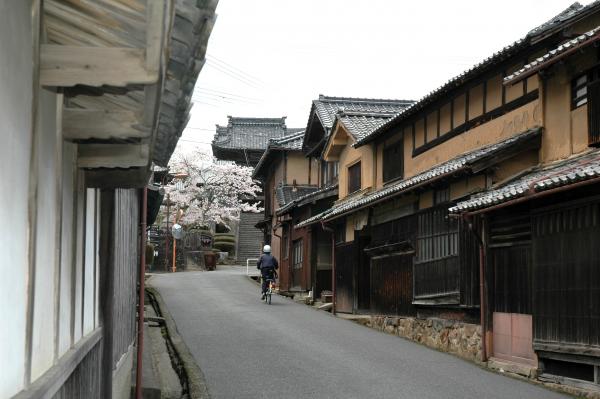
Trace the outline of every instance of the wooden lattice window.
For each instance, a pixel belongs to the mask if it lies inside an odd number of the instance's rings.
[[[589,145],[600,145],[600,80],[596,80],[590,83],[587,87],[588,118],[588,139]]]
[[[361,189],[361,162],[358,162],[348,168],[348,194],[355,192]]]
[[[588,74],[586,73],[574,79],[571,84],[572,88],[571,93],[571,102],[572,110],[587,103],[587,97],[588,91],[587,87],[588,85]]]
[[[446,206],[433,208],[418,215],[417,257],[419,262],[423,262],[458,255],[458,223],[456,219],[448,217],[448,210]]]
[[[403,176],[403,140],[401,140],[389,146],[384,148],[383,153],[383,181],[386,182]]]
[[[300,269],[302,268],[303,256],[303,241],[304,240],[300,239],[293,242],[293,268],[296,269]]]

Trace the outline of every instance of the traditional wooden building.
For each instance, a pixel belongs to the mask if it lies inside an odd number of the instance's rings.
[[[214,21],[216,1],[189,2],[181,0],[137,2],[76,2],[57,0],[9,0],[3,3],[0,19],[0,83],[0,124],[4,145],[0,147],[0,186],[4,201],[1,208],[0,243],[2,278],[0,282],[0,307],[4,320],[0,342],[0,357],[4,366],[0,375],[0,398],[36,398],[41,397],[128,398],[131,394],[131,374],[136,341],[136,292],[142,269],[140,245],[145,233],[139,226],[147,218],[141,194],[151,175],[151,163],[166,165],[189,116],[191,93],[204,61],[206,46]]]
[[[293,133],[297,133],[304,130],[296,128],[288,128],[285,121],[286,117],[276,118],[252,118],[228,116],[228,122],[226,126],[217,125],[216,132],[212,144],[213,155],[219,160],[232,161],[245,166],[256,167],[272,139],[279,139]],[[240,263],[245,264],[247,260],[260,256],[261,246],[265,238],[261,229],[256,227],[264,218],[262,214],[256,213],[242,212],[238,225],[233,227],[237,237],[236,258]],[[264,196],[258,200],[262,202],[266,200]]]
[[[597,243],[600,239],[600,149],[600,76],[598,72],[599,57],[596,45],[600,39],[600,16],[594,15],[581,21],[572,31],[577,34],[591,25],[595,27],[561,44],[504,78],[505,88],[521,85],[527,78],[537,76],[543,89],[539,100],[545,111],[541,116],[544,133],[538,164],[457,204],[450,210],[479,225],[483,231],[483,243],[485,275],[485,327],[489,335],[490,353],[501,359],[538,366],[544,379],[600,390],[600,254]]]
[[[440,335],[435,320],[442,318],[461,343],[461,331],[470,331],[478,344],[466,357],[523,364],[540,372],[543,377],[593,387],[598,383],[598,335],[594,329],[600,310],[596,299],[598,287],[597,258],[592,242],[598,239],[595,222],[596,134],[596,92],[598,53],[593,45],[598,39],[596,28],[600,21],[600,2],[582,6],[576,3],[522,38],[433,91],[383,124],[362,135],[349,132],[348,113],[337,114],[331,135],[324,141],[324,162],[339,162],[339,199],[331,208],[296,225],[300,228],[322,224],[335,230],[335,309],[341,311],[403,316],[425,329],[430,345],[462,354],[464,348],[453,349],[450,341]],[[433,320],[425,325],[419,324],[422,319]]]
[[[317,190],[316,182],[317,178],[317,164],[303,156],[301,148],[304,134],[304,130],[289,134],[278,139],[272,139],[263,154],[255,168],[253,176],[262,181],[265,194],[265,208],[263,220],[256,225],[263,230],[264,237],[262,242],[271,245],[273,254],[279,259],[280,265],[279,277],[280,281],[280,289],[284,291],[299,291],[305,287],[304,281],[302,277],[305,266],[302,237],[296,237],[292,235],[292,230],[288,219],[279,217],[277,210],[290,204],[300,198]]]

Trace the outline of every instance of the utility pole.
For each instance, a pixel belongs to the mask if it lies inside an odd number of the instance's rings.
[[[170,261],[169,252],[169,246],[170,248],[169,241],[170,233],[169,228],[170,206],[170,194],[167,194],[167,215],[166,222],[165,243],[165,271],[169,271],[169,259]]]

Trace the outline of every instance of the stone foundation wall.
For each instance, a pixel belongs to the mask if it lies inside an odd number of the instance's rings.
[[[481,326],[457,321],[434,318],[423,319],[385,316],[371,316],[371,318],[366,320],[366,326],[415,341],[435,349],[454,354],[471,361],[480,363],[481,357]]]

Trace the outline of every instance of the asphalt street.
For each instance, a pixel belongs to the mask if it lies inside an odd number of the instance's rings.
[[[206,376],[209,391],[214,399],[231,398],[399,398],[437,399],[441,398],[548,399],[569,397],[535,385],[491,372],[454,356],[433,350],[407,340],[370,329],[279,296],[274,296],[271,307],[260,300],[259,287],[245,276],[245,268],[224,267],[212,272],[187,272],[152,276],[151,284],[159,290],[176,322],[179,331]]]

